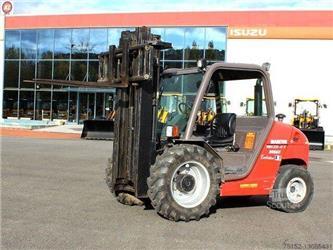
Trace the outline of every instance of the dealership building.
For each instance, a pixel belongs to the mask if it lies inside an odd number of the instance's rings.
[[[109,44],[117,44],[122,30],[130,30],[138,26],[152,26],[152,32],[161,35],[162,40],[173,43],[173,48],[162,53],[161,61],[163,66],[181,68],[195,66],[197,59],[204,57],[211,63],[217,61],[240,62],[261,64],[265,62],[272,63],[270,68],[276,113],[286,113],[288,122],[292,117],[292,109],[287,105],[295,98],[319,98],[322,104],[327,104],[328,108],[320,110],[321,124],[325,129],[328,136],[333,136],[333,124],[332,111],[333,104],[332,91],[329,87],[333,82],[332,66],[333,50],[333,11],[221,11],[215,12],[112,13],[108,14],[40,15],[16,15],[6,16],[5,23],[3,65],[4,78],[1,85],[2,97],[0,108],[3,119],[36,120],[53,120],[58,119],[79,123],[83,120],[106,116],[112,108],[112,90],[77,88],[47,85],[25,82],[36,78],[86,81],[96,81],[98,71],[98,54],[107,50]],[[238,105],[242,101],[235,92],[229,105]]]

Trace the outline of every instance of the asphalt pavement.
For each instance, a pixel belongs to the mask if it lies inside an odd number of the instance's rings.
[[[311,152],[311,164],[310,171],[314,179],[315,193],[311,204],[305,212],[294,214],[289,214],[272,210],[266,206],[266,199],[259,197],[222,199],[218,203],[216,212],[198,221],[175,223],[162,218],[156,214],[154,210],[141,207],[131,207],[120,204],[109,192],[104,181],[104,170],[112,149],[112,141],[88,141],[76,139],[68,140],[19,138],[1,137],[1,235],[2,249],[121,249],[125,248],[134,249],[294,249],[298,247],[317,249],[333,246],[333,221],[333,152]]]

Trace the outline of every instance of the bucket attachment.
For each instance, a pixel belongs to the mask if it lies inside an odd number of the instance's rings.
[[[112,140],[114,137],[114,121],[110,120],[85,120],[83,124],[84,124],[81,136],[82,139],[93,140]]]
[[[314,129],[301,129],[301,131],[305,134],[308,139],[310,148],[310,150],[324,150],[325,146],[325,133],[323,129],[319,127],[320,128]]]

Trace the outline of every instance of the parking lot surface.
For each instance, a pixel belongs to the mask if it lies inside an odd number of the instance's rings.
[[[333,152],[311,152],[311,164],[310,171],[314,179],[315,193],[311,204],[305,212],[294,214],[289,214],[272,210],[266,206],[266,199],[260,197],[223,199],[218,202],[216,213],[211,214],[210,217],[188,223],[181,222],[177,223],[166,220],[157,215],[154,210],[141,207],[130,207],[119,204],[109,192],[104,181],[104,170],[112,149],[112,141],[87,141],[76,139],[62,140],[1,137],[1,204],[2,220],[1,225],[2,249],[74,249],[95,249],[99,248],[118,249],[126,248],[145,249],[287,249],[300,243],[302,248],[321,243],[317,246],[332,246],[333,222]]]

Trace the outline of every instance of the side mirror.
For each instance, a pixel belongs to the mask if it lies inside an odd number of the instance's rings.
[[[240,107],[244,107],[244,102],[240,102]]]
[[[274,106],[278,105],[277,104],[275,100],[274,102]]]
[[[288,107],[292,107],[293,106],[291,102],[289,102],[288,105]]]
[[[323,104],[323,108],[327,109],[325,108],[327,108],[327,104]]]
[[[227,105],[231,105],[231,102],[229,101],[227,101]]]

